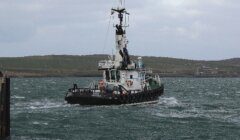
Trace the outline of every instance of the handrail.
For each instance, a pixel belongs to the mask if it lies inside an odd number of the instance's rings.
[[[118,86],[129,94],[130,93],[124,86],[120,85],[118,85]]]

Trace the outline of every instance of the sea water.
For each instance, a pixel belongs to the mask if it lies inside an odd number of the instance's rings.
[[[11,134],[12,140],[30,140],[34,139],[39,140],[106,140],[158,140],[179,139],[186,140],[201,139],[205,140],[210,139],[222,140],[220,139],[235,140],[240,140],[240,78],[162,78],[165,85],[165,90],[164,95],[160,97],[157,103],[151,104],[147,104],[111,106],[91,106],[69,105],[64,100],[66,92],[75,82],[80,86],[87,86],[92,81],[101,79],[99,78],[13,78],[11,81]]]

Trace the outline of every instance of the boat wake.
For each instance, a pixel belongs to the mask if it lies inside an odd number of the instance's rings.
[[[164,98],[160,98],[158,104],[161,105],[162,105],[170,107],[179,106],[182,104],[174,97],[166,97]]]
[[[28,108],[31,109],[46,109],[57,108],[65,107],[69,106],[66,104],[54,102],[46,101],[48,102],[43,102],[35,101],[37,102],[33,102],[29,104]]]
[[[59,108],[70,107],[70,105],[65,103],[61,102],[52,101],[47,99],[45,99],[41,101],[30,102],[28,105],[28,108],[31,109],[48,109]]]
[[[46,109],[50,109],[59,108],[70,107],[70,105],[64,102],[57,101],[46,99],[42,99],[44,100],[37,100],[29,102],[18,102],[13,104],[12,109],[22,110],[23,109],[31,110]],[[23,98],[18,98],[21,99],[25,99]]]
[[[166,98],[160,98],[158,104],[158,106],[151,109],[146,112],[150,112],[154,116],[165,118],[170,118],[189,119],[187,118],[196,119],[200,119],[216,121],[221,122],[227,122],[236,124],[240,125],[240,118],[238,114],[236,113],[240,110],[235,110],[223,108],[216,105],[216,107],[212,107],[214,105],[208,105],[206,108],[206,104],[201,104],[200,106],[197,104],[190,104],[192,105],[185,104],[178,100],[174,97],[168,97]],[[211,106],[211,110],[210,108],[209,110],[209,106]]]

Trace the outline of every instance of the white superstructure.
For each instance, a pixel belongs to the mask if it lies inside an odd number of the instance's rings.
[[[139,57],[138,60],[134,61],[130,58],[127,48],[128,42],[126,35],[126,27],[128,27],[126,19],[126,16],[129,16],[129,14],[125,9],[124,7],[120,6],[116,8],[112,8],[112,14],[117,14],[117,15],[119,19],[119,23],[114,26],[116,30],[115,39],[116,37],[116,50],[115,57],[108,60],[103,60],[99,62],[98,66],[99,70],[103,70],[103,79],[100,84],[104,85],[104,87],[109,88],[116,88],[120,86],[126,89],[126,90],[137,91],[150,90],[161,85],[159,76],[157,75],[153,76],[151,70],[149,69],[147,70],[144,66],[143,60],[142,57]]]

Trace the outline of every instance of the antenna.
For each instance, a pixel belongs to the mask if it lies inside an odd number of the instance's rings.
[[[125,0],[119,0],[119,7],[125,7]]]
[[[125,0],[119,0],[119,2],[121,6],[120,6],[116,8],[112,8],[111,11],[111,15],[115,14],[116,12],[118,15],[118,17],[120,21],[119,25],[122,27],[126,27],[125,28],[129,26],[128,24],[127,26],[127,21],[128,23],[127,18],[129,21],[129,16],[130,14],[126,11],[125,7],[122,6],[125,4]],[[115,25],[114,26],[115,28]]]
[[[120,6],[123,6],[123,0],[119,0]]]

